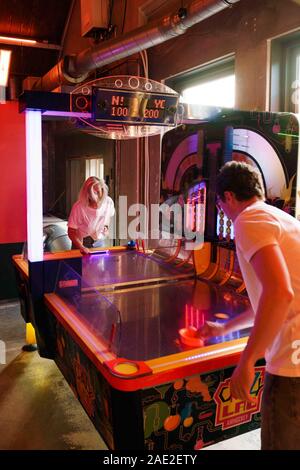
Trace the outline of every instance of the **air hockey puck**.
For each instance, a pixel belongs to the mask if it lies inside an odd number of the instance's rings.
[[[190,327],[188,328],[184,328],[179,330],[180,339],[182,343],[188,346],[195,347],[201,347],[205,344],[202,338],[196,336],[198,330],[194,327]]]

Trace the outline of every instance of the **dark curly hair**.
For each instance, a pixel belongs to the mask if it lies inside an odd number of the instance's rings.
[[[265,199],[264,185],[260,173],[250,165],[243,162],[231,161],[224,165],[217,176],[216,185],[216,193],[223,201],[225,191],[230,191],[234,193],[237,200],[240,201],[244,201],[256,196],[261,199]]]

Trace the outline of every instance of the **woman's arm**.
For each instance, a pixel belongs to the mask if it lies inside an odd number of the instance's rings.
[[[78,234],[78,230],[73,228],[68,227],[68,235],[73,244],[74,245],[79,249],[82,254],[88,254],[90,253],[88,248],[84,247],[84,246],[81,239],[80,239]]]

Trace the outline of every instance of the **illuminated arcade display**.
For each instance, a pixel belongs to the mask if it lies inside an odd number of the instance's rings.
[[[188,194],[187,201],[187,205],[186,228],[191,232],[195,232],[199,233],[204,234],[205,226],[206,195],[206,186],[205,182],[201,182],[189,189]]]
[[[220,241],[224,240],[228,241],[228,242],[233,240],[234,238],[234,227],[232,221],[226,216],[222,210],[219,210],[217,216],[217,235]]]
[[[170,126],[175,124],[175,118],[178,100],[177,96],[165,94],[156,94],[137,91],[95,88],[93,92],[95,98],[93,101],[93,118],[97,121],[131,123],[157,124]]]

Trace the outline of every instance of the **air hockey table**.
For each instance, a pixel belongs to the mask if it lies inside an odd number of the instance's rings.
[[[82,258],[82,279],[86,285],[99,289],[110,289],[110,288],[134,285],[141,283],[145,284],[182,279],[194,276],[194,269],[193,264],[183,263],[182,261],[176,264],[166,262],[167,257],[162,258],[158,256],[156,250],[148,253],[134,250],[121,250],[116,248],[115,250],[107,249],[108,250],[91,251],[91,255]]]
[[[200,327],[206,320],[223,321],[238,315],[247,308],[248,299],[227,287],[217,286],[209,282],[193,279],[172,279],[167,282],[133,284],[132,274],[126,287],[124,274],[122,285],[114,285],[112,289],[107,289],[107,285],[111,285],[117,270],[112,269],[103,288],[99,287],[99,277],[87,276],[79,274],[62,261],[59,267],[54,291],[43,296],[46,310],[43,314],[48,324],[47,335],[52,344],[53,358],[96,428],[111,450],[196,450],[216,442],[232,437],[260,426],[260,407],[264,376],[263,362],[257,362],[255,377],[251,392],[257,399],[255,404],[231,399],[229,388],[230,377],[246,344],[249,330],[238,331],[229,335],[211,338],[208,342],[187,341],[182,332],[188,329]],[[104,253],[88,261],[99,266],[109,263],[125,263],[128,261],[111,261],[115,258]],[[158,278],[155,271],[153,279]]]
[[[18,291],[21,302],[21,313],[26,323],[33,320],[32,306],[29,298],[34,286],[40,283],[41,292],[53,291],[57,269],[57,265],[61,260],[70,263],[82,276],[83,281],[96,289],[109,290],[115,287],[134,285],[138,283],[146,284],[194,277],[194,268],[192,263],[187,263],[183,259],[176,264],[168,262],[173,256],[160,256],[157,250],[146,252],[131,249],[121,246],[104,249],[91,249],[91,255],[83,257],[78,250],[71,250],[63,252],[49,253],[44,253],[43,260],[40,264],[40,270],[33,264],[29,263],[23,254],[13,255],[13,264],[15,269]]]

